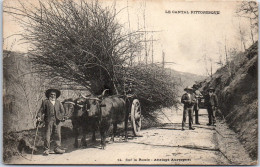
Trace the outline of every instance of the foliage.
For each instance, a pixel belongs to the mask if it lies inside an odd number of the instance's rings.
[[[25,26],[25,34],[22,34],[24,41],[33,45],[30,51],[31,59],[38,71],[46,74],[50,77],[62,78],[66,81],[71,81],[86,87],[94,93],[98,93],[101,88],[107,87],[117,92],[115,84],[115,67],[127,66],[131,55],[141,49],[141,41],[134,37],[141,35],[137,32],[132,32],[129,34],[123,32],[123,27],[117,22],[116,17],[118,13],[111,7],[104,8],[98,1],[90,2],[83,0],[76,2],[72,0],[54,1],[50,1],[44,2],[39,1],[39,6],[34,6],[28,7],[20,1],[21,8],[5,7],[5,11],[16,17],[22,17],[25,19],[20,19],[20,23]],[[131,36],[131,41],[129,40]]]
[[[242,17],[248,19],[250,22],[250,28],[248,28],[250,31],[250,35],[252,42],[253,45],[258,38],[258,5],[256,1],[242,1],[238,7],[236,13],[238,17]],[[241,39],[241,43],[242,42],[244,46],[244,50],[246,49],[245,42],[245,31],[242,30],[240,24],[239,25]],[[255,38],[256,36],[256,40]]]
[[[258,26],[258,6],[256,1],[242,1],[239,7],[238,7],[236,12],[239,16],[251,19],[252,21],[253,19],[252,28],[256,28],[257,30]]]

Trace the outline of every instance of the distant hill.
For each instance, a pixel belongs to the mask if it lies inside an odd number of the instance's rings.
[[[193,86],[193,84],[202,82],[203,81],[208,77],[206,76],[204,76],[190,73],[178,71],[168,68],[166,68],[167,73],[171,74],[172,78],[177,80],[180,85],[178,86],[179,88],[179,93],[180,97],[182,95],[184,91],[183,89],[188,86]]]

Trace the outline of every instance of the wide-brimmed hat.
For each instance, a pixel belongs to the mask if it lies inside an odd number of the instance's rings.
[[[46,90],[45,94],[48,99],[51,92],[55,92],[56,94],[56,98],[58,98],[61,94],[61,92],[57,89],[52,89],[54,88]]]
[[[193,88],[189,86],[188,86],[183,90],[185,91],[189,90],[193,90]]]
[[[197,83],[196,85],[195,83],[192,87],[192,88],[197,89],[198,87]]]
[[[214,93],[215,89],[211,87],[207,90],[210,91],[211,89]]]

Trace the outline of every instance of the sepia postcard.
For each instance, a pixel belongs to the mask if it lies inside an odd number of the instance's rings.
[[[40,165],[51,164],[74,165],[258,165],[258,159],[258,1],[225,1],[217,0],[213,1],[155,0],[5,0],[3,4],[3,50],[2,54],[3,64],[3,164],[35,164]]]

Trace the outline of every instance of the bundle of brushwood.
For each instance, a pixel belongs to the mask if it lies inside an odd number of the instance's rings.
[[[175,81],[171,75],[166,73],[165,69],[160,66],[153,64],[143,65],[145,64],[137,64],[139,65],[131,66],[124,68],[124,73],[121,73],[121,77],[118,81],[120,84],[118,90],[128,90],[130,85],[131,85],[133,93],[136,94],[137,98],[140,100],[144,114],[148,113],[156,109],[164,107],[170,107],[174,106],[177,107],[178,101],[178,90],[177,88],[179,83]]]

